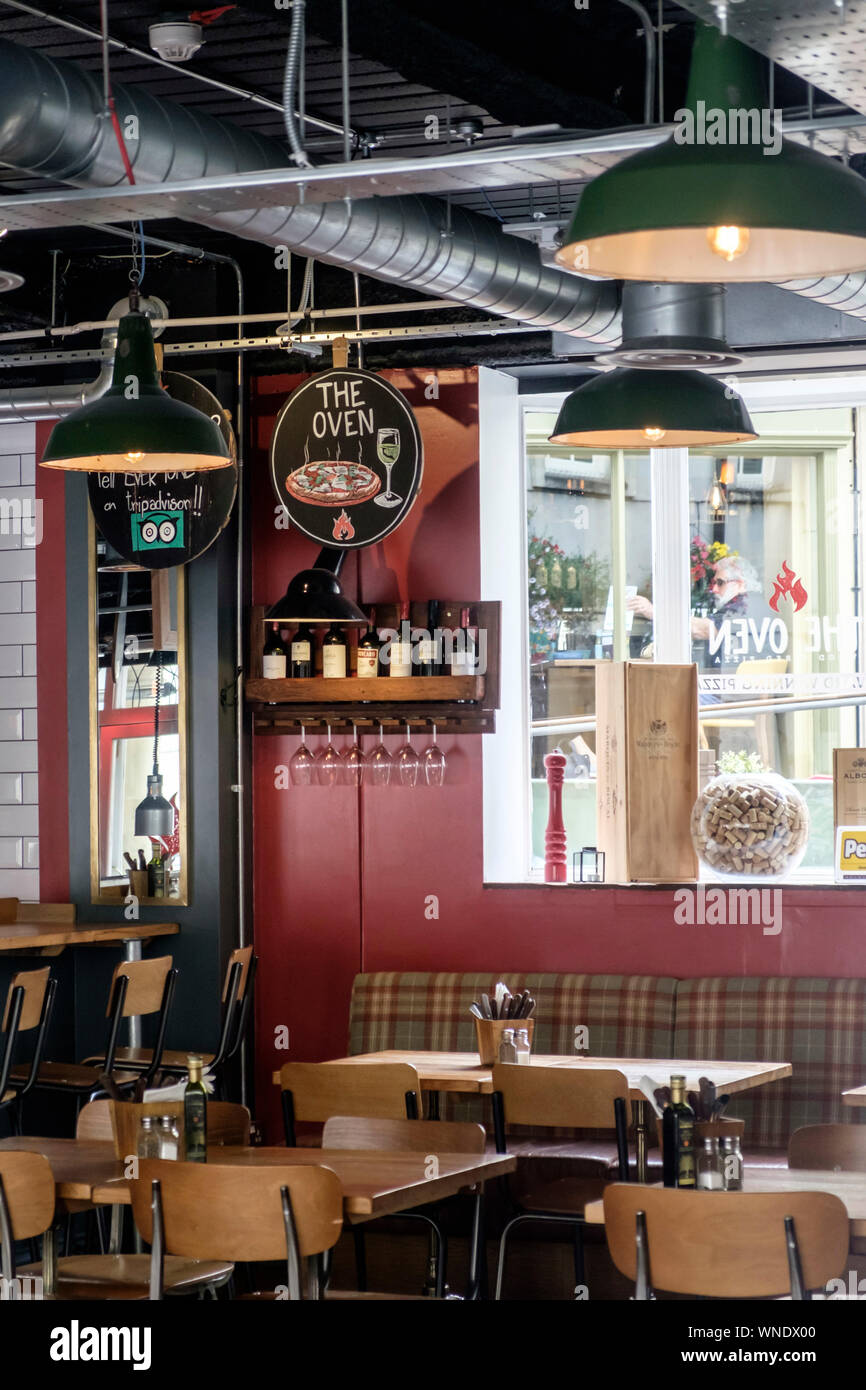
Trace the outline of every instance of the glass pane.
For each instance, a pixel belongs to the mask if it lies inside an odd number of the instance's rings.
[[[719,771],[775,770],[796,783],[810,807],[812,827],[803,869],[831,869],[833,854],[832,764],[834,746],[858,746],[858,707],[826,704],[862,687],[853,494],[853,423],[851,410],[822,410],[760,417],[760,450],[743,455],[690,456],[690,485],[693,654],[699,668],[702,743]],[[811,707],[789,710],[791,700]]]
[[[567,757],[563,805],[570,846],[595,843],[595,732],[580,727],[581,721],[592,722],[594,715],[594,661],[612,657],[614,644],[611,560],[611,456],[549,445],[555,414],[530,411],[526,417],[526,486],[531,716],[532,867],[542,867],[548,800],[543,757],[556,749]]]

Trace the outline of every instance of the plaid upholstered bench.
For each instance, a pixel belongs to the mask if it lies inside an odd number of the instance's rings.
[[[354,1054],[387,1049],[473,1051],[477,1043],[468,1005],[501,977],[513,992],[528,988],[538,1001],[534,1052],[573,1054],[577,1027],[587,1028],[590,1055],[616,1057],[669,1057],[792,1062],[792,1077],[732,1098],[727,1113],[746,1120],[746,1161],[783,1165],[791,1132],[804,1124],[856,1121],[860,1117],[841,1105],[841,1091],[866,1080],[866,979],[723,977],[678,981],[671,977],[492,972],[483,974],[380,972],[356,976],[351,1001],[349,1051]],[[562,1133],[561,1139],[571,1138],[562,1151],[587,1174],[606,1170],[613,1158],[611,1142]],[[488,1097],[449,1097],[445,1110],[449,1117],[478,1119],[492,1130]]]

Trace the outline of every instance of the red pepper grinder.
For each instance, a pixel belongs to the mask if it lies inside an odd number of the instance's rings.
[[[556,751],[545,756],[544,761],[549,792],[549,812],[545,838],[545,863],[544,878],[546,883],[567,883],[567,864],[566,835],[562,813],[562,789],[567,759],[563,753]]]

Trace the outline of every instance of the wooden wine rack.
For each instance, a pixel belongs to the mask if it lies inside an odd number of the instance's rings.
[[[262,676],[262,653],[265,637],[264,607],[252,608],[250,628],[249,674],[245,681],[245,697],[252,710],[255,733],[286,734],[300,729],[319,730],[329,725],[334,732],[374,730],[379,724],[392,733],[406,726],[418,730],[434,724],[442,732],[482,733],[495,731],[495,712],[499,702],[500,603],[454,602],[453,607],[470,607],[477,613],[477,624],[487,631],[487,669],[484,675],[461,676],[361,677],[269,680]]]

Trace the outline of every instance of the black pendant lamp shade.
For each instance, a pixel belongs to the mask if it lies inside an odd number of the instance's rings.
[[[289,583],[285,595],[266,612],[265,621],[306,624],[323,624],[338,623],[367,625],[367,618],[358,606],[343,594],[338,578],[333,571],[319,566],[298,572]]]
[[[135,809],[134,832],[136,836],[146,836],[156,839],[171,836],[174,830],[174,808],[162,794],[163,781],[158,768],[159,713],[162,690],[162,678],[161,661],[163,653],[155,651],[147,665],[156,665],[154,709],[154,740],[152,773],[147,777],[147,796]]]
[[[157,370],[150,320],[137,309],[138,297],[135,291],[130,297],[131,312],[120,319],[111,388],[101,398],[74,411],[54,426],[41,461],[44,466],[67,470],[111,473],[200,471],[230,466],[230,451],[217,424],[208,415],[169,396],[161,386]]]
[[[774,281],[852,272],[866,267],[866,180],[839,161],[771,131],[760,55],[712,27],[697,24],[684,117],[677,113],[677,132],[662,143],[625,158],[591,182],[584,191],[556,260],[565,270],[628,280],[693,282]]]
[[[594,378],[571,393],[563,403],[549,442],[560,445],[590,446],[605,449],[635,449],[697,447],[751,440],[758,437],[742,398],[722,381],[695,371],[653,371],[619,368]]]

